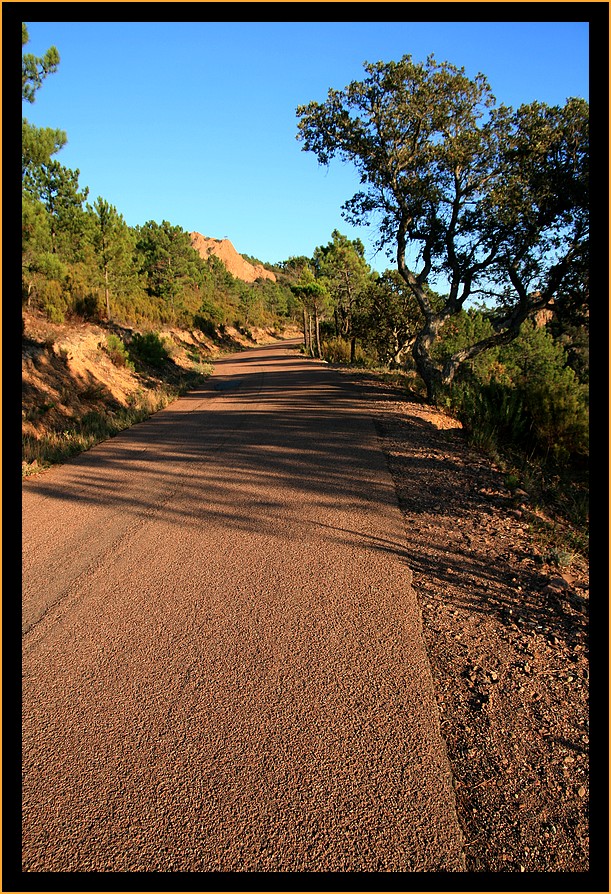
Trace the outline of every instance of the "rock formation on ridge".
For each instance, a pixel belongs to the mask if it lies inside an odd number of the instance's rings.
[[[203,236],[199,233],[193,231],[190,235],[192,245],[205,261],[212,255],[218,257],[233,276],[246,282],[254,282],[257,278],[269,279],[275,282],[276,278],[274,274],[259,264],[253,265],[240,255],[228,239],[216,239]]]

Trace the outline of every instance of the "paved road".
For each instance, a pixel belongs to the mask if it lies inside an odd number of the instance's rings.
[[[361,387],[323,364],[300,357],[290,345],[259,348],[220,361],[204,389],[180,399],[159,414],[23,487],[23,860],[24,871],[194,871],[464,871],[463,844],[456,817],[451,775],[440,733],[432,684],[405,549],[401,515]]]

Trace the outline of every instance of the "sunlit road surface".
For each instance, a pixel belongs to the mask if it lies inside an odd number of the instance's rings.
[[[28,872],[329,872],[464,871],[463,849],[448,766],[394,489],[370,418],[366,388],[320,363],[300,356],[293,345],[258,348],[217,362],[207,385],[142,423],[23,486],[23,871]]]

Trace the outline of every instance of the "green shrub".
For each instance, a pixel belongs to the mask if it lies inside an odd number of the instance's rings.
[[[202,332],[210,338],[214,338],[216,335],[216,326],[213,320],[199,314],[196,314],[193,319],[193,327]]]
[[[95,292],[89,292],[73,298],[73,312],[84,320],[88,320],[99,321],[102,309],[99,297]]]
[[[340,337],[331,337],[333,338],[324,339],[322,343],[322,349],[323,357],[330,362],[335,363],[349,363],[351,358],[350,342]]]
[[[130,359],[124,343],[117,335],[111,333],[107,335],[107,339],[106,352],[115,366],[120,367],[126,367],[133,371],[134,366]]]
[[[150,332],[142,334],[135,333],[129,346],[129,354],[131,358],[150,365],[156,367],[160,366],[169,359],[169,353],[164,340],[156,332]]]
[[[55,324],[60,324],[65,322],[65,314],[63,310],[55,304],[49,303],[44,303],[43,309],[49,321]]]
[[[36,261],[35,269],[42,277],[62,283],[67,276],[68,270],[67,266],[61,261],[57,254],[49,252],[44,252],[39,255]]]
[[[493,361],[476,369],[467,367],[461,370],[452,384],[441,396],[440,402],[454,411],[473,440],[495,442],[499,446],[516,446],[527,452],[537,453],[564,462],[577,455],[587,456],[589,452],[589,415],[587,386],[582,384],[568,364],[565,349],[544,329],[527,322],[516,340],[498,350]]]
[[[569,365],[566,350],[544,327],[538,328],[531,322],[526,322],[522,327],[519,338],[505,348],[499,355],[521,396],[534,443],[540,449],[561,459],[573,455],[589,453],[589,396],[587,386],[579,382],[577,375]]]
[[[335,337],[324,338],[322,342],[322,350],[323,358],[332,363],[351,363],[351,342],[343,337]],[[369,367],[376,366],[378,362],[377,354],[374,349],[365,350],[358,341],[355,346],[354,362],[360,365]]]
[[[35,290],[35,294],[37,302],[51,323],[63,323],[65,320],[65,315],[67,306],[63,289],[61,283],[53,279],[39,279],[36,283]]]

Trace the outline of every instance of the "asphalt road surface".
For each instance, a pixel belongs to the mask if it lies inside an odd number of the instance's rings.
[[[396,496],[369,414],[365,388],[319,362],[302,358],[291,344],[253,349],[220,361],[205,387],[87,453],[23,485],[23,872],[462,872],[463,843],[456,816],[451,774],[442,737]]]

